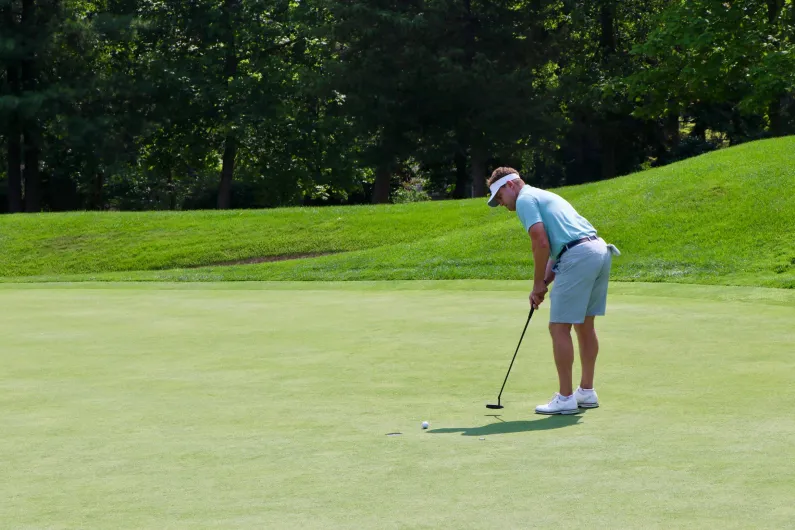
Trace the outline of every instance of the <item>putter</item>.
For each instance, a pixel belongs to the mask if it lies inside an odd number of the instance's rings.
[[[496,405],[492,404],[488,404],[485,406],[489,409],[500,409],[504,408],[501,404],[501,396],[509,375],[523,338],[526,330],[532,317],[535,308],[531,306],[531,309],[526,323],[515,352],[504,381],[502,387],[498,396],[498,402]]]

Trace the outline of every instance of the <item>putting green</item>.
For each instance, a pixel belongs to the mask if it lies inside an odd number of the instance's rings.
[[[602,407],[573,417],[540,417],[530,412],[553,393],[556,380],[546,328],[547,306],[534,315],[503,395],[504,411],[488,411],[484,405],[495,400],[527,315],[526,283],[448,282],[405,282],[401,283],[297,284],[3,286],[0,290],[0,316],[5,325],[0,386],[0,522],[10,528],[399,528],[468,528],[582,526],[593,528],[782,528],[795,519],[795,419],[790,408],[795,399],[795,293],[775,290],[666,285],[612,284],[607,317],[598,321],[602,349],[596,379]],[[429,431],[420,429],[422,419],[432,422]]]

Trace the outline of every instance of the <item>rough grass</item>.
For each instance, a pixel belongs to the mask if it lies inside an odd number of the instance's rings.
[[[530,242],[513,213],[488,208],[482,199],[402,205],[277,209],[268,211],[107,213],[82,213],[5,216],[0,219],[0,275],[6,281],[146,280],[151,281],[297,280],[391,280],[492,278],[521,279],[532,273]],[[795,287],[795,136],[741,145],[661,168],[607,181],[557,190],[596,226],[602,236],[620,248],[624,255],[614,261],[613,279],[628,281],[654,281]],[[332,254],[312,258],[237,265],[227,263],[306,254]]]

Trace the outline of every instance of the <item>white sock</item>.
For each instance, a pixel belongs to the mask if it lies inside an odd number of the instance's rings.
[[[565,396],[559,394],[560,396],[561,401],[567,401],[573,397],[573,395]]]
[[[579,388],[580,392],[585,394],[589,394],[594,392],[594,389],[587,389]]]

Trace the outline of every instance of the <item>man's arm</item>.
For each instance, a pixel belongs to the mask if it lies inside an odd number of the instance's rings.
[[[545,295],[548,290],[545,281],[550,255],[550,247],[548,237],[543,223],[539,222],[532,225],[528,231],[531,239],[534,262],[534,280],[533,291],[531,295],[531,301],[536,307],[543,302]]]
[[[547,263],[545,277],[545,282],[547,286],[551,284],[555,279],[556,275],[554,271],[552,270],[554,265],[555,261],[554,259],[550,258]]]

